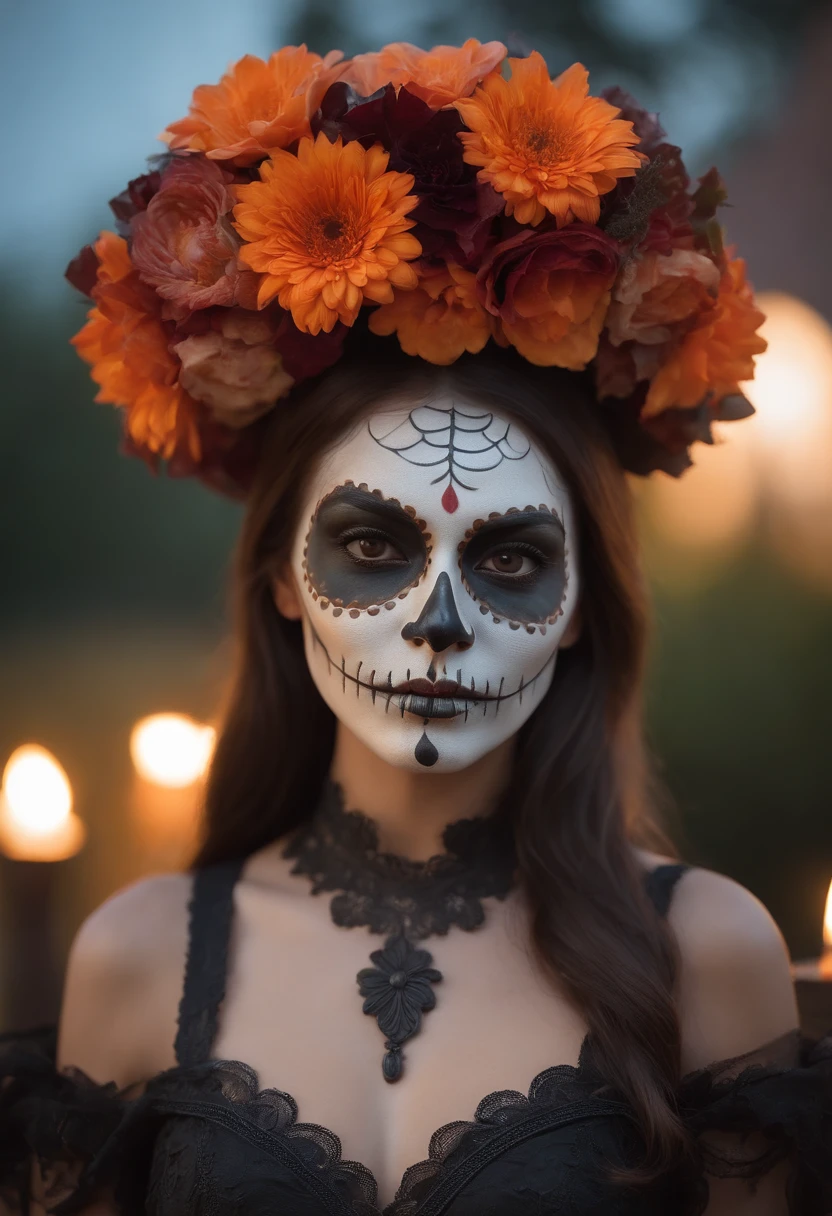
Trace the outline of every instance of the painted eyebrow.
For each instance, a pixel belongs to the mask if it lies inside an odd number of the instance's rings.
[[[382,496],[382,491],[370,491],[364,482],[357,486],[351,482],[347,482],[335,488],[322,499],[315,511],[316,519],[327,512],[328,507],[345,504],[368,512],[399,526],[403,523],[408,523],[420,530],[420,525],[424,526],[414,507],[403,506],[399,500]]]
[[[565,526],[556,511],[543,504],[539,507],[511,508],[505,513],[492,513],[486,519],[479,518],[474,520],[465,534],[465,545],[475,537],[494,535],[520,527],[531,525],[554,525],[565,541]]]

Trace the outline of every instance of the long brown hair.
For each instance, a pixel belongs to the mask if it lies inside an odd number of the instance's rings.
[[[300,624],[280,616],[273,601],[272,578],[290,554],[306,480],[325,449],[391,392],[417,396],[443,390],[514,417],[549,454],[566,484],[576,508],[582,583],[580,640],[560,654],[553,684],[518,736],[510,786],[521,879],[533,912],[533,944],[541,963],[562,984],[586,1019],[603,1077],[632,1103],[647,1145],[644,1161],[629,1181],[645,1181],[669,1167],[686,1145],[671,1099],[680,1074],[680,1032],[673,994],[677,958],[670,931],[646,898],[633,844],[667,843],[653,823],[641,720],[641,700],[648,620],[630,492],[586,380],[577,373],[533,367],[512,353],[495,348],[442,369],[402,355],[394,341],[375,341],[295,392],[289,404],[274,409],[238,548],[234,585],[238,652],[237,666],[207,786],[204,837],[194,865],[247,855],[296,827],[315,806],[332,755],[335,721],[313,684],[305,662]]]

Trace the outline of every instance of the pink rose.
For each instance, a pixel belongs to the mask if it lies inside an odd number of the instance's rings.
[[[179,382],[192,397],[208,406],[216,420],[234,429],[245,427],[270,409],[280,397],[286,395],[295,381],[285,370],[282,357],[275,346],[275,327],[266,317],[240,309],[233,309],[219,319],[218,328],[190,336],[174,345],[173,350],[182,363]]]
[[[677,331],[676,326],[701,312],[719,292],[720,270],[708,256],[686,249],[675,249],[669,254],[649,252],[625,263],[613,287],[611,304],[606,319],[606,327],[611,341],[616,345],[629,340],[651,345],[669,341]]]
[[[154,287],[160,296],[172,302],[174,314],[215,305],[229,306],[240,301],[242,290],[248,288],[252,273],[237,266],[237,252],[241,243],[230,222],[230,212],[235,202],[229,188],[233,176],[203,156],[174,157],[164,174],[159,189],[143,211],[133,217],[131,255],[133,263],[141,278]]]

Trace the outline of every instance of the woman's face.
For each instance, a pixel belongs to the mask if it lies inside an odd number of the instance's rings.
[[[363,420],[322,459],[309,484],[292,553],[292,579],[278,582],[276,602],[285,615],[301,617],[309,668],[322,697],[338,719],[384,760],[404,768],[449,771],[465,768],[516,733],[542,699],[553,677],[558,649],[574,640],[578,594],[577,545],[572,504],[556,468],[518,424],[475,403],[442,395],[411,405],[394,402]]]

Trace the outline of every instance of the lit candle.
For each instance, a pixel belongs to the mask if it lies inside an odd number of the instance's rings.
[[[33,743],[17,748],[5,765],[0,790],[0,851],[3,857],[3,884],[8,893],[8,915],[10,931],[2,961],[2,992],[4,999],[4,1017],[10,1027],[24,1030],[57,1017],[60,994],[62,962],[55,938],[56,920],[58,913],[58,870],[82,848],[86,834],[84,825],[72,808],[72,789],[62,765],[44,748]]]
[[[806,1033],[816,1037],[832,1033],[832,885],[831,881],[826,901],[823,924],[823,949],[820,957],[796,962],[792,967],[792,975],[794,980],[802,1028]]]
[[[46,862],[65,860],[79,851],[85,839],[84,825],[72,809],[72,790],[66,774],[57,760],[44,748],[35,744],[27,744],[16,749],[6,764],[0,791],[0,850],[14,860]]]
[[[134,766],[134,777],[129,799],[131,825],[135,841],[146,868],[178,868],[187,862],[196,844],[199,815],[199,784],[210,762],[215,740],[215,730],[181,714],[161,713],[149,716],[137,723],[131,734],[130,751]]]

